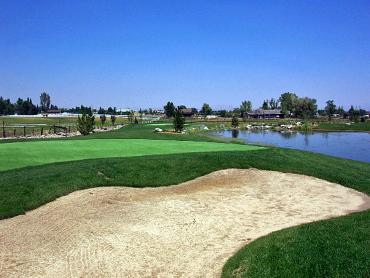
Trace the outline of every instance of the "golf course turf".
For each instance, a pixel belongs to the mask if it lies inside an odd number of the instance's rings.
[[[264,148],[250,145],[229,144],[210,142],[181,141],[171,140],[122,139],[106,139],[104,140],[94,139],[88,140],[59,140],[51,141],[19,142],[4,144],[0,144],[0,171],[29,166],[39,165],[57,162],[71,161],[87,159],[113,157],[126,157],[150,155],[203,152],[228,151],[246,151],[262,149]]]
[[[265,148],[265,149],[245,151],[218,151],[187,153],[159,153],[145,156],[96,158],[56,163],[48,162],[49,164],[14,169],[0,172],[0,219],[12,217],[38,207],[59,197],[74,191],[93,187],[108,186],[156,187],[180,183],[209,173],[213,171],[230,168],[255,168],[308,175],[327,180],[370,194],[370,164],[300,151],[276,148]],[[370,210],[346,216],[304,225],[279,231],[257,240],[246,246],[228,261],[223,270],[223,277],[306,277],[368,277],[370,268],[370,241]],[[131,129],[93,135],[93,137],[115,138],[156,136],[156,139],[162,139],[160,135],[149,133],[139,126]],[[4,155],[1,151],[0,166],[5,165],[10,157],[22,162],[23,158],[8,152]],[[23,151],[27,150],[31,144],[38,143],[42,146],[47,142],[30,142],[25,144]],[[1,144],[5,150],[15,143]],[[63,142],[76,142],[80,144],[83,140],[68,140]],[[163,135],[169,138],[178,139],[171,135]],[[97,141],[98,146],[106,140]],[[17,165],[14,167],[22,167],[28,165]],[[42,161],[49,159],[41,156]],[[93,141],[86,137],[84,141]],[[231,147],[240,146],[231,143]]]

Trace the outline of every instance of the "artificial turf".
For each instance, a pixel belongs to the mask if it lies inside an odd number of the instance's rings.
[[[0,144],[0,171],[18,168],[22,167],[39,165],[57,162],[81,160],[86,159],[113,157],[126,157],[150,155],[185,153],[202,152],[229,151],[246,151],[264,149],[261,147],[251,145],[229,144],[210,142],[203,142],[168,140],[127,139],[106,139],[102,140],[96,139],[90,139],[88,140],[66,140],[46,141],[24,142],[18,142],[6,144]]]

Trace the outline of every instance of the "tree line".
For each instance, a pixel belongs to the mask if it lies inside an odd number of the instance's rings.
[[[362,109],[358,109],[351,106],[348,111],[344,110],[343,106],[336,106],[333,100],[328,100],[324,109],[318,109],[317,103],[316,99],[307,97],[298,97],[295,93],[287,92],[280,95],[280,97],[276,99],[273,98],[264,100],[261,106],[256,109],[271,110],[278,110],[287,117],[291,117],[309,119],[316,117],[317,115],[322,116],[327,116],[331,121],[334,115],[344,118],[348,118],[353,121],[358,121],[361,117],[365,115],[366,111]],[[240,117],[245,118],[253,109],[252,102],[249,100],[244,100],[239,107],[232,110],[218,110],[216,111],[211,108],[209,104],[204,103],[198,114],[205,116],[212,115],[217,115],[221,117]],[[173,102],[168,102],[164,107],[164,112],[167,117],[174,117],[176,112],[176,108]],[[178,108],[179,110],[187,107],[181,104]],[[195,108],[195,113],[199,112]]]

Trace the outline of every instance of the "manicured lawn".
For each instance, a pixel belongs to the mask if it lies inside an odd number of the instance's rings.
[[[262,149],[264,148],[250,145],[229,144],[210,142],[179,141],[173,140],[157,140],[135,139],[107,139],[103,140],[93,139],[87,140],[65,140],[26,142],[18,142],[6,144],[0,144],[0,171],[29,166],[39,165],[57,162],[70,161],[95,158],[118,157],[127,157],[149,155],[202,152],[229,151],[246,151]]]

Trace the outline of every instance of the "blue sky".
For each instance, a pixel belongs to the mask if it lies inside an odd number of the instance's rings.
[[[162,107],[166,101],[171,100],[177,104],[198,107],[205,101],[215,108],[229,108],[238,106],[242,100],[249,99],[255,108],[259,107],[264,99],[279,96],[282,92],[291,91],[301,96],[315,97],[320,107],[329,99],[334,99],[337,104],[347,106],[351,104],[370,110],[370,1],[188,1],[100,1],[0,0],[0,96],[13,99],[30,96],[36,103],[42,90],[50,93],[53,103],[63,107],[81,105],[128,107]]]

